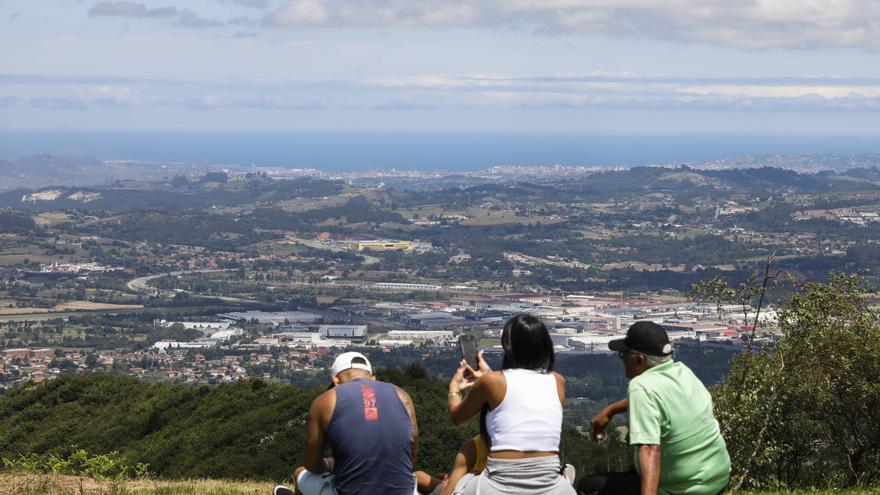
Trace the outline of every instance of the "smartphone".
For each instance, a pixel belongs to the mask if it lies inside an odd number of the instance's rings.
[[[469,366],[475,370],[478,370],[477,353],[477,345],[474,336],[470,334],[463,334],[459,336],[459,343],[462,359],[464,359]]]

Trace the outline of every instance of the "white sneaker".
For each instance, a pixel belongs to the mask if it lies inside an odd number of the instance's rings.
[[[289,488],[283,485],[278,485],[273,489],[272,494],[275,495],[295,495],[295,492]]]
[[[569,483],[573,485],[575,481],[576,475],[576,470],[574,466],[570,464],[566,464],[563,472],[563,476],[567,479]]]

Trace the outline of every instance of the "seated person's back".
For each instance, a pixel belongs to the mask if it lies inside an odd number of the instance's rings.
[[[327,433],[329,444],[334,454],[335,466],[335,487],[340,494],[355,493],[412,493],[413,481],[412,446],[412,426],[408,413],[400,400],[395,386],[384,382],[359,379],[336,386],[336,403]]]
[[[356,352],[347,352],[337,356],[331,369],[332,387],[315,399],[310,407],[308,430],[304,452],[304,465],[294,470],[297,491],[305,495],[346,495],[368,493],[379,493],[393,495],[408,495],[416,493],[416,482],[413,470],[418,443],[418,426],[412,400],[406,392],[392,384],[376,381],[370,363],[364,355]],[[274,495],[292,495],[294,491],[282,484],[273,489]],[[328,443],[332,450],[333,458],[322,457]]]

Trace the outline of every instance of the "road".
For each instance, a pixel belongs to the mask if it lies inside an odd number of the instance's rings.
[[[325,250],[336,252],[352,252],[350,250],[313,240],[303,239],[291,236],[290,235],[287,239],[314,249]],[[376,264],[380,262],[380,259],[376,257],[364,254],[361,252],[357,252],[357,254],[363,257],[365,265]]]
[[[176,276],[203,273],[214,273],[234,271],[237,269],[207,269],[203,270],[181,271],[168,272],[137,278],[132,280],[127,283],[127,287],[134,292],[151,292],[155,290],[149,283],[150,281],[167,276]],[[180,291],[191,295],[195,297],[200,297],[214,299],[226,302],[236,303],[263,304],[260,300],[224,296],[206,295],[193,293],[189,291]]]

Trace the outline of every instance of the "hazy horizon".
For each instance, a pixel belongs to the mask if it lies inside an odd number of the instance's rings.
[[[135,160],[149,162],[180,162],[192,164],[300,168],[315,168],[330,171],[362,171],[374,169],[397,169],[462,171],[482,169],[500,165],[524,165],[605,167],[697,162],[752,155],[851,154],[880,153],[880,140],[870,135],[856,136],[696,134],[682,135],[603,135],[500,133],[428,133],[260,132],[33,132],[0,133],[0,159],[12,160],[44,153],[85,156],[103,160]]]

